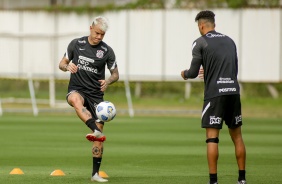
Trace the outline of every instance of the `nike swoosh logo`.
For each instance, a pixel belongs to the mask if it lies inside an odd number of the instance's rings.
[[[192,46],[192,51],[193,49],[196,45],[196,42],[194,42]]]
[[[86,49],[80,48],[78,49],[80,50],[84,50]]]

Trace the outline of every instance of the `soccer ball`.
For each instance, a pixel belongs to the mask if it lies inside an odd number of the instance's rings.
[[[97,105],[96,110],[96,114],[99,120],[104,121],[102,122],[107,122],[113,120],[116,115],[116,109],[113,103],[112,103],[108,101],[104,101],[102,102],[101,102]]]

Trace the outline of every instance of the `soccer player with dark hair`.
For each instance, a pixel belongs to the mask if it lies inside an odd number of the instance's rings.
[[[90,32],[89,36],[73,39],[70,43],[62,59],[59,64],[59,68],[63,71],[69,71],[71,74],[68,88],[67,101],[74,109],[78,117],[91,129],[93,133],[87,134],[86,137],[89,141],[93,141],[92,153],[93,157],[93,168],[91,180],[99,182],[106,182],[109,180],[100,177],[98,173],[102,159],[103,149],[103,143],[106,138],[102,132],[105,123],[101,121],[97,118],[95,111],[97,105],[103,101],[104,92],[108,87],[111,84],[115,82],[119,79],[119,74],[115,55],[113,49],[103,41],[104,36],[108,28],[108,20],[104,17],[99,16],[95,18],[90,28]],[[105,80],[105,67],[106,65],[111,74],[109,78]]]
[[[210,184],[217,184],[217,164],[219,153],[218,154],[219,133],[222,128],[224,122],[228,127],[230,136],[235,146],[235,152],[239,173],[238,184],[246,184],[245,172],[246,158],[246,150],[241,131],[242,121],[239,83],[237,78],[238,72],[238,61],[236,45],[232,39],[225,35],[215,31],[215,15],[212,11],[206,10],[198,13],[195,20],[198,24],[199,32],[203,35],[194,41],[192,47],[192,56],[193,56],[190,68],[181,72],[181,75],[184,80],[196,78],[201,71],[200,68],[203,67],[205,88],[204,97],[204,101],[202,113],[202,128],[206,129],[207,156],[209,171]]]

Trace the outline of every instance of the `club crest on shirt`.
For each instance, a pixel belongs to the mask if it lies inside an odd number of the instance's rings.
[[[104,51],[102,50],[97,50],[96,57],[101,58],[104,56]]]

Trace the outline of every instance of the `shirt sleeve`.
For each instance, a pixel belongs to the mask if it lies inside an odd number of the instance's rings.
[[[116,57],[114,52],[112,48],[110,46],[109,49],[109,56],[107,62],[107,68],[110,70],[115,69],[117,66]]]
[[[190,68],[189,70],[185,70],[184,75],[185,78],[196,78],[198,76],[200,67],[201,67],[202,63],[202,59],[193,58],[191,63]]]
[[[73,39],[75,40],[72,40],[69,44],[65,53],[64,56],[65,57],[70,61],[73,59],[74,53],[73,55],[75,47],[75,46],[77,39]]]
[[[202,51],[203,49],[206,45],[206,41],[201,37],[195,41],[193,42],[192,47],[192,59],[191,64],[189,70],[185,70],[184,75],[185,78],[196,78],[198,76],[199,70],[202,64]]]
[[[236,64],[236,76],[238,76],[238,58],[236,45],[234,42],[236,53],[236,57],[235,55],[236,58],[236,62],[235,60]]]
[[[197,39],[197,40],[193,42],[192,49],[192,57],[198,59],[202,59],[202,46],[203,44],[201,40],[199,39]]]

